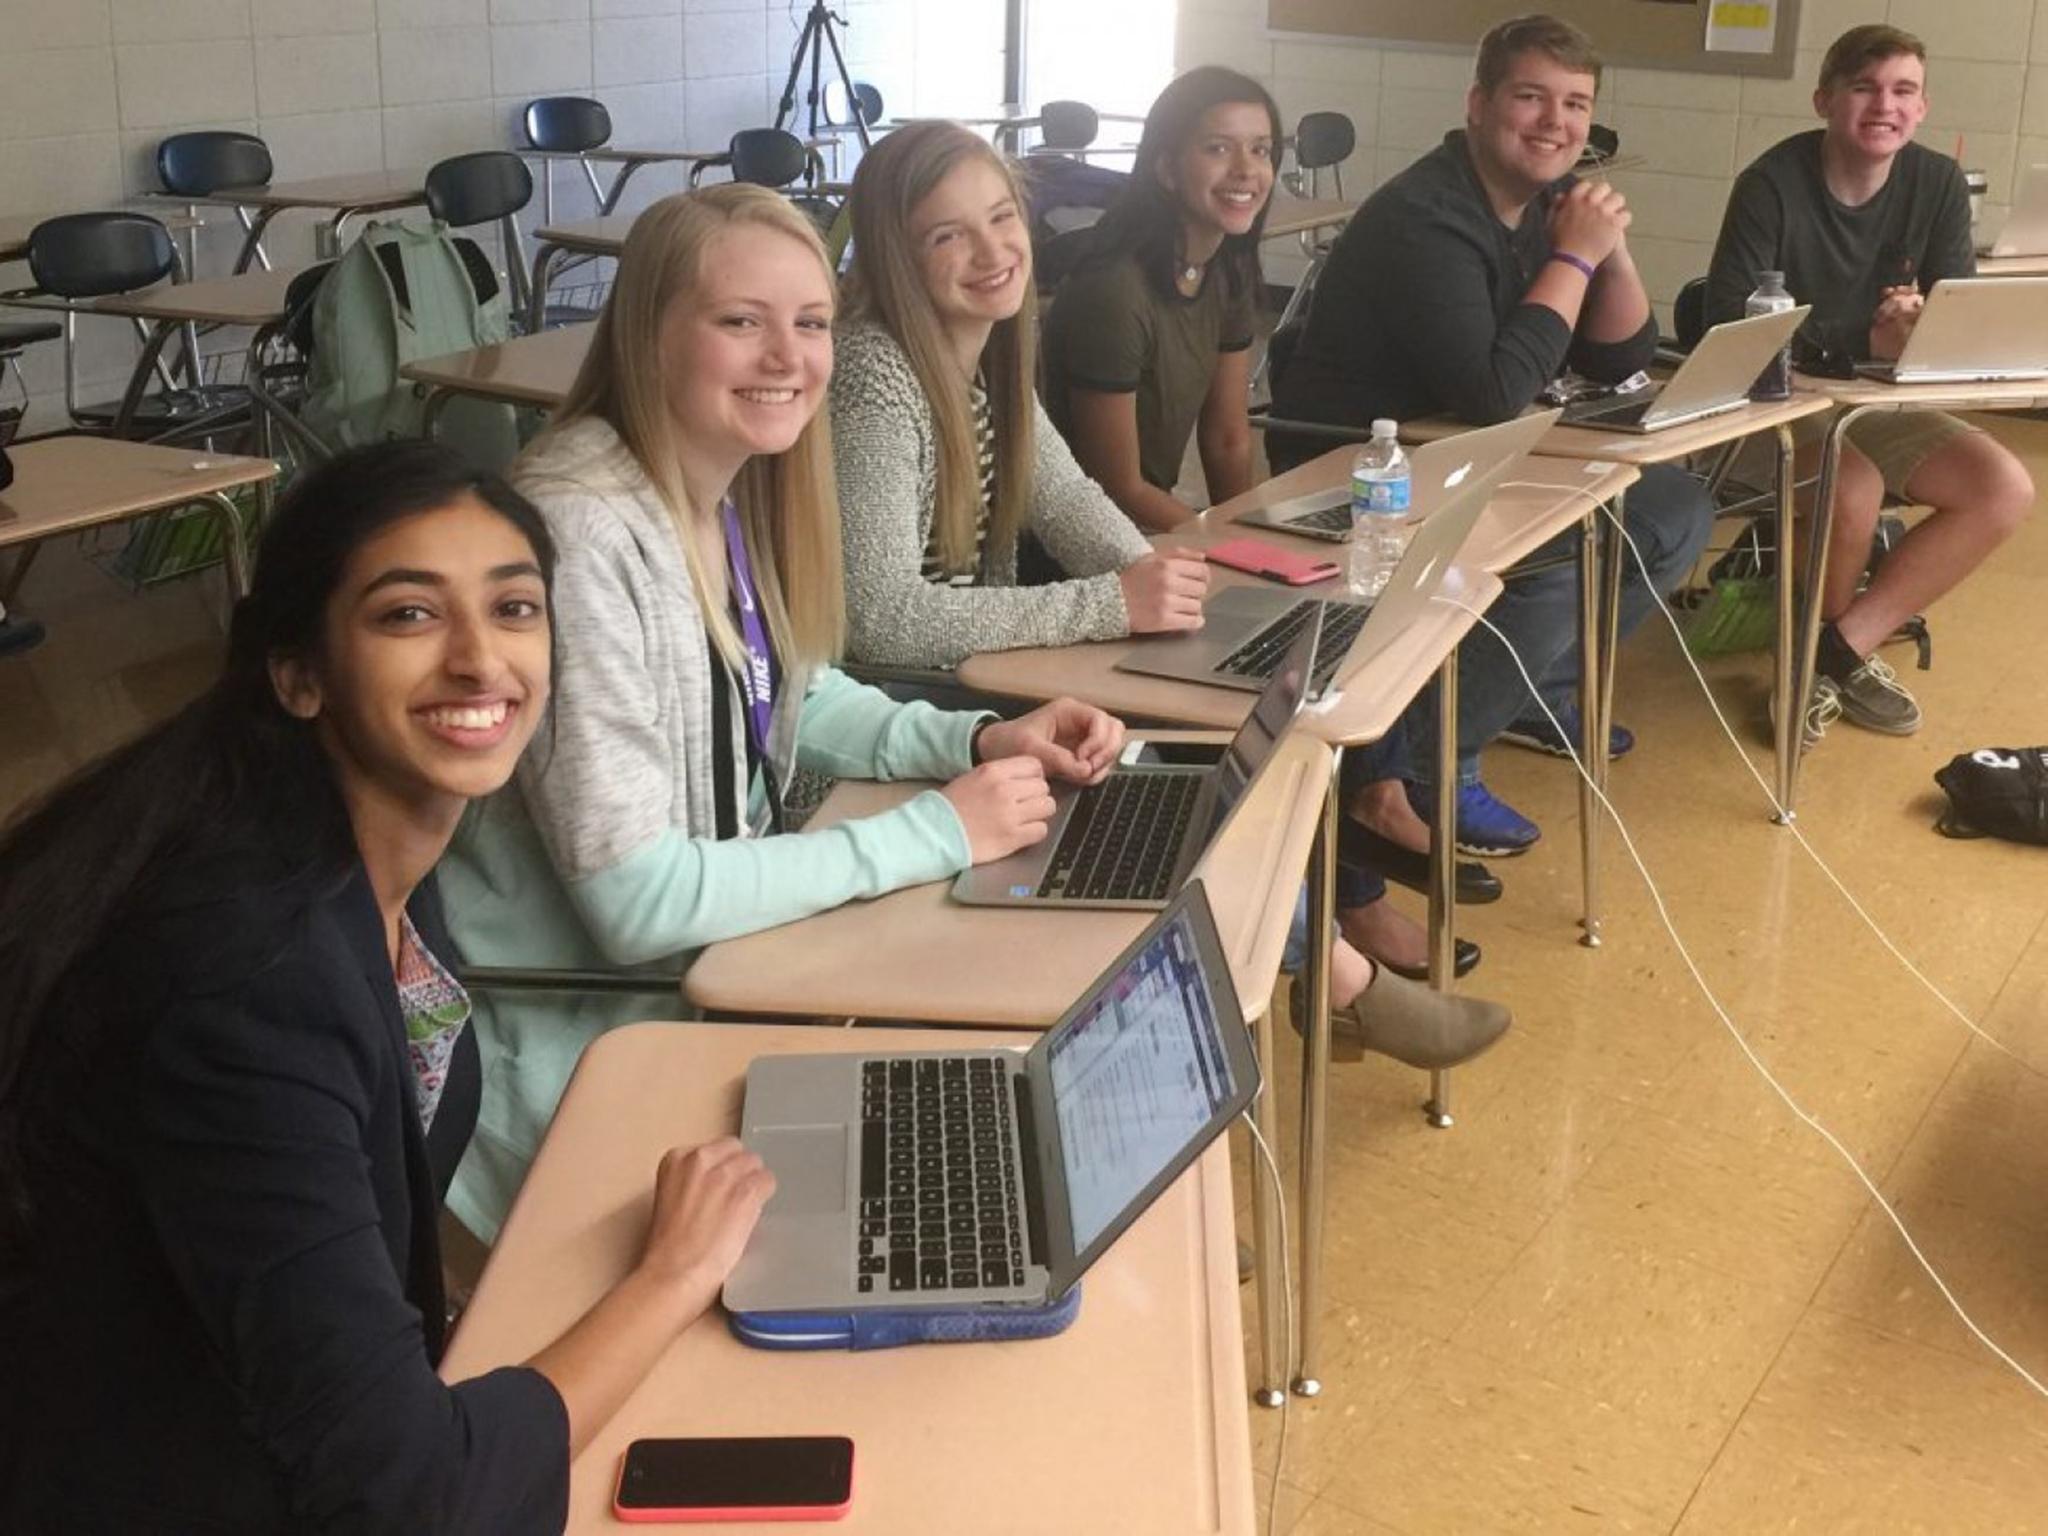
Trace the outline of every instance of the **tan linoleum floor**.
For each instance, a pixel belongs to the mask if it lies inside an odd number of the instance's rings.
[[[1342,1052],[1334,1070],[1321,1398],[1292,1404],[1278,1528],[1302,1536],[1515,1532],[2012,1532],[2048,1529],[2048,1405],[1964,1331],[1836,1154],[1770,1092],[1698,995],[1613,837],[1607,840],[1608,942],[1596,951],[1576,945],[1577,803],[1569,765],[1506,749],[1488,755],[1489,782],[1547,830],[1530,856],[1498,865],[1509,895],[1459,922],[1488,952],[1469,985],[1513,1004],[1518,1025],[1493,1053],[1455,1074],[1456,1127],[1436,1132],[1420,1119],[1421,1075]],[[1893,741],[1839,726],[1807,763],[1800,827],[1889,934],[2008,1055],[1980,1042],[1900,967],[1767,813],[1655,618],[1623,655],[1619,711],[1642,745],[1614,770],[1613,794],[1710,984],[1786,1090],[1859,1157],[1977,1322],[2029,1370],[2048,1369],[2048,850],[1936,837],[1932,771],[1957,750],[2048,741],[2048,518],[2039,518],[1934,617],[1935,670],[1908,675],[1929,716],[1919,737]],[[52,622],[44,648],[0,663],[0,812],[189,696],[219,652],[218,588],[190,582],[137,598],[116,590],[69,549],[52,548],[31,576],[19,606]],[[1759,767],[1765,660],[1717,661],[1708,673]],[[1997,426],[2048,486],[2048,425],[2008,421]],[[1294,1035],[1282,1027],[1283,1164],[1292,1174]],[[1252,1410],[1262,1509],[1281,1419]]]

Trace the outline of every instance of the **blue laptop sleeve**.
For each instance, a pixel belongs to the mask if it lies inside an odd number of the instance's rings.
[[[869,1350],[916,1344],[1016,1340],[1048,1337],[1064,1331],[1078,1314],[1082,1289],[1077,1284],[1056,1302],[1040,1307],[992,1307],[955,1310],[864,1310],[857,1312],[783,1313],[728,1313],[729,1330],[742,1343],[761,1349],[788,1351],[834,1349]]]

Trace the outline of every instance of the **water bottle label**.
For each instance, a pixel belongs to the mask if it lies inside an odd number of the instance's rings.
[[[1380,479],[1367,482],[1368,505],[1371,511],[1384,513],[1405,512],[1409,509],[1411,482],[1407,476],[1394,479]]]

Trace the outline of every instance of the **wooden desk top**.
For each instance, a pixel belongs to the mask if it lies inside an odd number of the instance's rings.
[[[399,375],[434,388],[518,404],[552,408],[566,395],[581,367],[595,329],[594,322],[553,329],[491,345],[403,365]]]
[[[982,653],[962,660],[956,674],[966,685],[996,694],[1037,700],[1069,693],[1123,716],[1234,730],[1255,697],[1251,693],[1118,671],[1115,665],[1147,638],[1129,637],[1121,640]],[[1340,697],[1305,716],[1306,730],[1333,744],[1357,745],[1382,736],[1448,653],[1477,621],[1462,610],[1443,603],[1347,684]],[[1463,573],[1462,600],[1482,610],[1499,594],[1497,572],[1586,514],[1584,498],[1538,487],[1508,487],[1495,497],[1475,531],[1467,556],[1474,568]],[[1243,513],[1343,483],[1356,448],[1342,445],[1154,540],[1161,547],[1201,548],[1245,535],[1327,555],[1342,547],[1262,528],[1238,529],[1234,520]],[[1590,495],[1606,497],[1636,480],[1640,472],[1628,466],[1604,465],[1598,474],[1562,473],[1556,465],[1531,463],[1530,480],[1582,484]],[[1255,578],[1212,564],[1209,576],[1214,587],[1255,582]],[[1301,589],[1303,595],[1342,597],[1341,579]]]
[[[1330,198],[1314,199],[1301,198],[1276,185],[1273,191],[1264,228],[1264,239],[1288,237],[1347,222],[1358,206],[1356,202]]]
[[[210,494],[271,480],[279,471],[271,460],[81,436],[47,438],[13,446],[8,450],[16,468],[15,482],[0,495],[0,546],[23,543],[173,507]]]
[[[727,149],[703,150],[604,145],[585,151],[549,151],[524,145],[513,152],[524,158],[547,161],[568,161],[585,160],[598,163],[635,164],[639,165],[675,162],[687,163],[715,159],[728,153]]]
[[[1976,262],[1976,275],[1980,277],[2031,276],[2048,275],[2048,253],[1999,257],[1980,255]]]
[[[950,900],[948,880],[853,903],[784,926],[709,946],[684,976],[685,994],[705,1011],[907,1019],[1040,1029],[1054,1022],[1155,914],[1097,909],[1054,910],[967,906]],[[1197,872],[1204,879],[1248,1022],[1264,1013],[1277,975],[1294,898],[1318,824],[1333,761],[1327,748],[1299,730],[1286,739]],[[929,785],[842,783],[833,788],[813,827],[884,810]]]
[[[163,321],[190,321],[255,327],[282,321],[286,313],[286,297],[290,284],[306,268],[301,265],[267,270],[256,269],[239,274],[178,284],[166,283],[132,293],[103,296],[80,307],[95,313]]]
[[[1867,378],[1844,380],[1795,374],[1796,387],[1822,393],[1833,406],[1855,406],[1936,407],[1955,410],[2025,409],[2048,403],[2048,378],[2005,382],[1970,382],[1898,385]]]
[[[682,1335],[571,1469],[568,1532],[616,1533],[609,1503],[623,1447],[634,1438],[845,1433],[855,1438],[857,1470],[850,1514],[830,1530],[903,1536],[1007,1529],[1052,1532],[1115,1531],[1121,1536],[1249,1536],[1255,1526],[1228,1153],[1220,1140],[1137,1221],[1084,1279],[1078,1319],[1066,1333],[1043,1341],[920,1346],[873,1352],[775,1353],[739,1345],[715,1311]],[[929,1031],[862,1030],[857,1039],[814,1027],[642,1024],[612,1031],[587,1049],[441,1367],[450,1381],[528,1358],[573,1322],[635,1262],[648,1217],[654,1167],[666,1148],[737,1130],[746,1063],[760,1053],[932,1047]],[[1020,1045],[1018,1036],[947,1034],[947,1046]],[[761,1525],[693,1525],[693,1530],[755,1536]]]
[[[223,189],[201,196],[164,192],[145,194],[149,197],[179,203],[282,209],[301,208],[376,210],[399,208],[425,201],[425,171],[419,170],[365,172]]]
[[[611,214],[596,218],[552,224],[537,231],[535,237],[537,244],[550,245],[573,252],[616,256],[620,252],[637,214]]]
[[[1652,433],[1617,433],[1590,426],[1555,426],[1541,438],[1534,452],[1544,458],[1598,460],[1644,467],[1679,460],[1740,438],[1834,408],[1829,396],[1806,387],[1812,381],[1804,381],[1788,401],[1751,404]],[[1471,429],[1467,424],[1447,417],[1432,417],[1401,424],[1403,441],[1428,442]]]

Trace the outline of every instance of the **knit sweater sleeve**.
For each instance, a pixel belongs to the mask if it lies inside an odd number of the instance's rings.
[[[1152,546],[1108,495],[1079,465],[1042,405],[1035,402],[1033,529],[1062,568],[1080,578],[1111,576],[1150,553]],[[1100,615],[1105,622],[1113,618],[1117,628],[1087,638],[1108,638],[1122,635],[1128,626],[1119,585],[1111,581],[1105,588],[1117,595],[1114,610]]]
[[[841,503],[850,658],[878,665],[945,667],[978,652],[1116,637],[1128,632],[1122,592],[1113,572],[1146,551],[1141,538],[1122,560],[1105,540],[1069,537],[1073,514],[1062,511],[1060,540],[1082,556],[1082,567],[1098,574],[1041,587],[986,585],[956,587],[927,581],[920,570],[934,519],[936,445],[932,413],[907,359],[894,341],[873,329],[854,329],[841,342],[832,388],[833,432]],[[1041,414],[1036,433],[1040,473],[1046,461],[1045,441],[1059,439]],[[1075,489],[1064,482],[1057,493],[1071,507]],[[1048,488],[1041,481],[1038,502],[1043,507]]]

